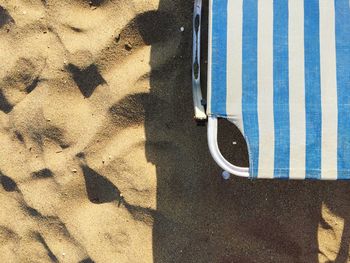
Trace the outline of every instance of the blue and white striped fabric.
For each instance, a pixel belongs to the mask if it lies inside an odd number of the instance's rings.
[[[255,178],[318,179],[330,180],[343,179],[350,179],[350,0],[210,0],[208,101],[208,115],[231,119],[241,130],[247,141],[250,158],[250,175]]]

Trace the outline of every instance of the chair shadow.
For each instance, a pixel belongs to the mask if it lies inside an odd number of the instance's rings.
[[[318,236],[319,225],[323,223],[322,208],[324,204],[334,214],[344,219],[345,225],[338,255],[334,262],[347,262],[350,238],[349,211],[350,202],[348,195],[350,187],[346,182],[288,181],[253,181],[245,179],[234,178],[228,182],[221,179],[220,170],[210,156],[207,146],[205,127],[197,127],[193,119],[191,84],[192,16],[192,1],[178,0],[160,0],[159,8],[157,12],[175,22],[167,25],[170,33],[167,37],[152,45],[150,64],[152,68],[150,79],[151,83],[150,96],[153,102],[144,105],[145,109],[146,153],[147,160],[156,166],[157,176],[157,212],[155,218],[153,232],[153,252],[154,262],[303,262],[311,263],[319,262],[320,250]],[[220,132],[220,138],[225,137],[232,141],[236,141],[236,145],[225,145],[219,140],[224,153],[233,152],[229,157],[240,164],[247,164],[246,146],[238,130],[224,124]],[[169,55],[163,45],[170,45],[170,49],[175,50],[176,54],[168,58],[165,64],[160,65],[159,60]],[[185,31],[180,33],[180,27],[184,27]],[[159,28],[164,25],[160,21]]]
[[[336,257],[334,261],[327,261],[329,262],[340,263],[349,262],[350,231],[350,195],[349,197],[350,188],[349,183],[344,181],[345,182],[330,182],[326,183],[323,187],[323,191],[322,195],[323,199],[323,203],[327,206],[331,213],[343,220],[343,228],[340,242]],[[327,224],[324,228],[330,227]],[[332,225],[330,230],[333,230]]]

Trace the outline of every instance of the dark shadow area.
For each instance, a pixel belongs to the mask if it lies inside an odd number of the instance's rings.
[[[32,139],[40,146],[42,151],[43,149],[44,139],[49,139],[56,143],[63,149],[67,149],[70,145],[67,141],[65,137],[64,132],[63,130],[57,127],[50,125],[41,133],[33,132],[31,135],[31,139]]]
[[[39,211],[25,203],[23,203],[22,206],[23,210],[27,212],[30,216],[35,217],[37,217],[41,219],[45,218]]]
[[[341,263],[349,262],[350,230],[350,187],[349,182],[345,181],[340,182],[327,182],[323,187],[322,194],[324,203],[331,213],[344,220],[344,226],[340,242],[340,247],[338,252],[337,250],[337,256],[335,260],[328,262]],[[322,228],[327,229],[328,226],[332,232],[334,227],[335,226],[329,224]]]
[[[25,88],[27,89],[25,89],[28,94],[30,93],[37,87],[41,80],[40,81],[39,77],[37,77]]]
[[[78,85],[79,89],[85,98],[89,98],[97,87],[98,86],[106,83],[102,76],[99,72],[97,66],[94,64],[82,69],[72,64],[69,64],[66,68],[72,75],[73,78],[76,84]]]
[[[41,234],[39,233],[35,233],[35,239],[42,244],[47,252],[47,254],[51,260],[51,261],[55,263],[58,262],[59,262],[57,258],[47,244],[45,240]]]
[[[81,164],[80,166],[82,170],[84,175],[87,194],[88,198],[92,203],[99,204],[115,202],[119,208],[122,204],[134,219],[151,225],[153,221],[158,215],[152,209],[134,205],[130,204],[124,197],[121,193],[117,186],[115,185],[105,177],[92,169],[86,164],[85,154],[81,152],[76,155],[80,160]]]
[[[165,107],[166,103],[158,98],[147,93],[139,93],[125,97],[117,103],[112,106],[109,110],[109,114],[113,122],[125,127],[140,124],[144,122],[145,118],[145,112],[151,113],[156,117],[161,114],[161,110]]]
[[[322,206],[328,207],[331,212],[345,220],[345,228],[343,232],[341,248],[336,262],[348,262],[350,232],[348,224],[350,217],[350,187],[347,182],[285,181],[252,180],[235,177],[228,181],[221,180],[221,170],[214,162],[209,153],[206,137],[206,127],[196,127],[193,117],[191,84],[192,20],[193,1],[181,0],[160,0],[158,12],[168,14],[177,20],[167,29],[170,35],[161,38],[157,44],[152,45],[150,64],[152,68],[150,78],[151,88],[149,96],[158,101],[167,101],[162,105],[157,105],[157,114],[154,113],[154,105],[142,104],[145,112],[146,154],[148,161],[156,165],[157,175],[157,215],[154,219],[153,238],[153,247],[154,263],[171,262],[239,263],[262,262],[292,262],[317,263],[323,252],[319,245],[318,234],[319,227],[335,227],[322,224]],[[229,123],[220,122],[219,135],[219,143],[224,154],[237,165],[249,165],[246,145],[238,129]],[[176,55],[169,55],[164,47],[170,44]],[[159,65],[159,57],[168,57],[166,65]],[[207,64],[205,54],[202,59],[202,66]],[[202,79],[205,86],[207,76],[203,74]],[[181,27],[186,28],[183,33],[178,32]],[[160,24],[159,27],[166,29],[166,25]],[[119,115],[123,109],[117,109]],[[209,1],[204,1],[206,8]]]
[[[336,259],[334,262],[336,263],[349,262],[349,253],[350,235],[350,228],[348,219],[345,223],[342,237],[341,242],[340,250],[339,251]]]
[[[120,190],[111,182],[106,178],[95,171],[86,165],[85,164],[81,164],[82,171],[84,176],[87,194],[88,198],[92,203],[99,204],[107,203],[120,200]]]
[[[96,7],[100,6],[106,2],[108,1],[106,0],[88,0],[89,5],[92,6]]]
[[[24,140],[24,139],[23,135],[18,131],[16,131],[14,132],[17,139],[22,143],[26,142]]]
[[[68,26],[71,30],[77,33],[81,33],[85,31],[84,30],[76,27],[70,26]]]
[[[132,205],[128,203],[124,198],[122,201],[122,202],[126,208],[133,218],[135,220],[143,222],[150,225],[153,223],[154,217],[155,219],[158,215],[152,209],[139,206]]]
[[[5,175],[0,171],[0,182],[5,191],[10,192],[12,192],[18,190],[18,189],[17,185],[15,181],[9,177]]]
[[[88,258],[84,259],[78,263],[94,263],[96,262],[91,259],[91,258]]]
[[[4,112],[5,113],[9,113],[13,109],[13,105],[9,103],[9,102],[6,98],[2,90],[0,90],[0,110]]]
[[[11,23],[15,23],[14,19],[11,16],[7,10],[1,6],[0,7],[0,28],[1,28],[5,25]]]
[[[53,175],[54,175],[50,169],[46,168],[41,170],[40,170],[32,173],[32,177],[36,179],[40,179],[53,177]]]
[[[154,44],[168,38],[171,34],[170,28],[173,26],[175,21],[172,15],[164,12],[150,11],[137,16],[131,23],[132,24],[131,28],[134,27],[137,29],[136,32],[139,32],[145,45],[149,45]]]

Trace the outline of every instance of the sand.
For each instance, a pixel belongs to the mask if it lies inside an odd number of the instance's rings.
[[[121,263],[156,262],[238,262],[349,262],[350,222],[350,185],[345,182],[289,182],[253,181],[236,178],[226,182],[219,177],[220,170],[210,157],[207,148],[205,127],[197,127],[193,120],[190,76],[192,1],[179,0],[0,0],[0,248],[1,262],[81,262]],[[247,164],[245,145],[234,127],[225,127],[219,136],[238,141],[236,145],[229,144],[225,150],[233,160]]]

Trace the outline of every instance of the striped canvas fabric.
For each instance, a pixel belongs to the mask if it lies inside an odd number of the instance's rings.
[[[350,179],[350,0],[210,0],[208,104],[208,115],[229,118],[240,128],[247,141],[250,158],[250,175],[255,178],[316,179],[330,180],[343,179]]]

